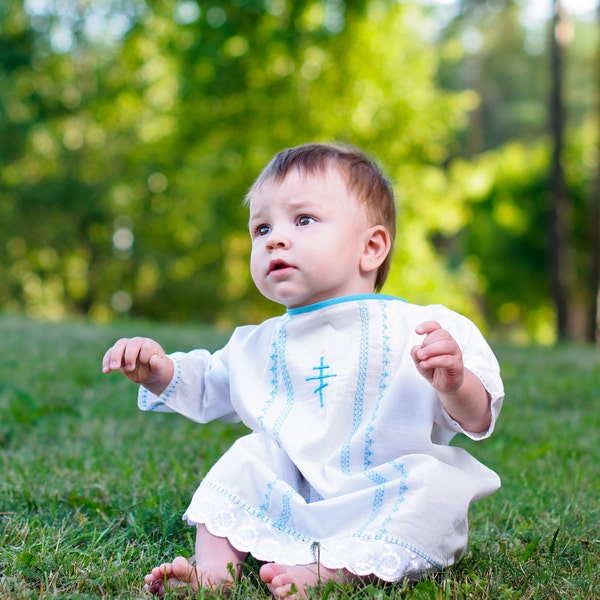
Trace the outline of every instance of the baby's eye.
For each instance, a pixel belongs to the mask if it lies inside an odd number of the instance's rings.
[[[301,215],[297,220],[297,224],[300,226],[305,226],[310,224],[314,222],[314,218],[307,215]]]
[[[255,229],[255,233],[258,237],[267,235],[271,232],[271,227],[269,225],[264,224],[257,226]]]

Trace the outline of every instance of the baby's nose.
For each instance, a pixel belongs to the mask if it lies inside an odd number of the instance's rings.
[[[267,247],[269,250],[280,249],[284,249],[289,247],[289,241],[287,237],[280,232],[273,230],[270,234],[267,243]]]

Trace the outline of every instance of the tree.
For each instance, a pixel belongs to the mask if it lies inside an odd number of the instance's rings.
[[[464,95],[440,91],[435,84],[436,50],[415,34],[426,23],[421,11],[409,4],[360,2],[348,4],[329,2],[215,3],[205,8],[192,2],[164,0],[142,4],[115,1],[107,6],[83,2],[53,13],[51,4],[23,5],[15,0],[6,3],[1,35],[31,39],[21,69],[1,72],[9,84],[0,90],[2,107],[10,104],[13,91],[19,105],[30,108],[21,122],[11,112],[0,124],[2,137],[14,130],[12,151],[0,172],[0,200],[8,217],[0,226],[8,260],[0,260],[0,300],[4,306],[42,315],[86,314],[103,320],[120,311],[160,319],[255,320],[278,309],[258,297],[248,273],[247,211],[240,204],[248,186],[272,154],[283,147],[313,139],[339,139],[360,145],[380,159],[395,182],[400,201],[403,238],[397,252],[402,267],[390,281],[388,291],[429,299],[437,293],[458,308],[475,311],[462,277],[449,273],[431,241],[439,231],[452,232],[462,225],[459,189],[447,194],[442,168],[456,130],[464,124]],[[101,29],[108,21],[118,29]]]
[[[571,336],[569,301],[569,290],[571,286],[572,267],[570,257],[570,204],[567,192],[563,167],[565,112],[563,100],[563,48],[565,44],[565,26],[563,10],[560,0],[553,0],[554,13],[552,23],[550,39],[551,71],[551,88],[549,98],[549,128],[552,140],[552,158],[550,168],[550,188],[551,206],[549,224],[550,254],[549,258],[551,287],[557,316],[557,332],[559,339],[567,339]]]
[[[600,344],[600,70],[596,70],[596,92],[597,138],[596,145],[597,149],[595,185],[591,197],[590,242],[591,267],[590,286],[590,293],[591,299],[587,330],[587,337],[593,343]],[[597,41],[597,64],[600,64],[600,35]],[[600,32],[600,3],[597,5],[597,27]]]
[[[536,198],[522,197],[514,200],[528,213],[527,224],[541,226],[550,242],[545,245],[545,254],[532,253],[538,259],[537,270],[547,275],[547,292],[554,304],[557,338],[581,337],[584,328],[582,316],[589,302],[590,245],[589,163],[589,134],[592,91],[590,81],[596,78],[597,66],[590,58],[590,42],[593,38],[588,23],[568,19],[557,4],[555,20],[545,24],[552,34],[542,38],[540,26],[523,25],[522,10],[528,7],[526,2],[519,6],[510,0],[482,1],[463,0],[462,9],[446,28],[443,48],[447,48],[440,72],[440,81],[454,89],[467,85],[477,92],[479,99],[472,112],[470,126],[457,153],[472,156],[477,166],[477,153],[484,152],[484,161],[490,163],[494,148],[511,154],[517,139],[531,148],[525,154],[535,154],[541,140],[548,150],[547,178],[531,170],[529,190],[539,189]],[[498,221],[483,242],[498,251],[503,246],[504,226]],[[491,281],[482,301],[493,306],[498,299],[494,290],[503,287],[504,273],[499,280]],[[516,261],[530,263],[530,257],[520,258],[506,246],[502,252],[513,256],[505,268],[512,268]],[[534,298],[524,290],[512,305],[531,302]],[[512,185],[505,187],[508,182],[499,182],[505,193],[517,192]],[[504,270],[502,263],[492,266],[499,276]],[[530,209],[539,211],[538,217],[531,220]],[[484,205],[493,210],[493,203],[478,204],[477,212]],[[456,50],[457,40],[461,42],[463,55]],[[526,234],[537,239],[537,231],[529,230]],[[539,297],[538,306],[546,305]],[[491,255],[484,247],[483,254]]]

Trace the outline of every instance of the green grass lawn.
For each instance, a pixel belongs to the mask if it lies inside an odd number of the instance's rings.
[[[141,413],[136,407],[136,387],[118,374],[102,376],[100,363],[104,350],[118,337],[139,334],[158,338],[168,351],[204,346],[215,350],[228,337],[210,328],[133,323],[101,327],[84,322],[49,324],[6,315],[0,321],[0,598],[147,598],[141,587],[143,575],[153,566],[178,554],[191,555],[195,531],[181,522],[182,513],[203,474],[242,431],[241,427],[217,423],[202,427],[176,415]],[[508,396],[496,433],[487,441],[475,443],[463,439],[458,442],[502,476],[503,488],[472,507],[470,547],[465,557],[456,567],[411,587],[407,585],[372,586],[359,591],[331,586],[314,594],[314,598],[528,598],[551,599],[600,598],[600,354],[590,347],[522,348],[497,346]],[[250,561],[232,597],[237,598],[266,598],[268,593],[257,581],[257,565]]]

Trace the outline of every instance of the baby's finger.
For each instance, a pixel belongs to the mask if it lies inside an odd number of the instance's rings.
[[[140,359],[140,351],[147,339],[137,337],[129,340],[124,350],[123,355],[122,367],[127,371],[134,371],[138,362],[144,364]]]
[[[139,362],[153,371],[160,363],[159,361],[165,357],[165,354],[161,346],[153,340],[147,339],[140,348],[139,355]]]
[[[420,335],[426,335],[431,333],[437,330],[442,329],[441,325],[435,321],[426,321],[416,326],[415,332]]]
[[[419,364],[422,369],[453,369],[458,367],[456,355],[449,353],[441,353],[439,354],[432,354],[420,359],[420,363]]]
[[[120,369],[122,364],[124,351],[128,341],[126,338],[122,338],[115,343],[104,355],[102,365],[104,374],[111,371]]]
[[[108,350],[107,350],[103,357],[102,362],[102,372],[105,373],[109,373],[111,370],[110,364],[111,360],[111,354],[112,348]]]
[[[164,353],[160,354],[154,353],[150,357],[148,364],[150,370],[155,376],[160,376],[164,373],[166,368],[168,368],[169,361]]]
[[[411,348],[410,352],[411,358],[412,356],[413,361],[418,362],[419,360],[418,356],[418,352],[421,350],[421,346],[415,346]]]
[[[438,356],[444,356],[446,355],[451,356],[458,353],[458,347],[452,338],[442,338],[444,339],[431,340],[423,343],[417,353],[417,358],[420,360],[426,360]]]

